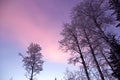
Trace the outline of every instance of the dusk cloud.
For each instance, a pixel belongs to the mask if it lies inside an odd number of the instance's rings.
[[[2,6],[1,26],[1,33],[0,37],[4,38],[4,39],[8,38],[9,40],[13,40],[17,42],[20,46],[24,48],[28,46],[31,42],[34,42],[40,44],[43,49],[43,54],[45,57],[47,59],[51,61],[60,62],[65,62],[67,58],[66,59],[66,55],[62,55],[64,54],[59,50],[57,49],[59,48],[58,41],[60,38],[59,32],[60,30],[60,26],[50,19],[49,15],[45,14],[44,13],[39,7],[40,6],[35,5],[35,3],[31,0],[30,0],[28,4],[28,2],[22,0],[20,1],[13,0],[12,2],[7,3]]]

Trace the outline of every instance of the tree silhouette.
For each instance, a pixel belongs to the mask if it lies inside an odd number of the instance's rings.
[[[28,46],[28,51],[26,53],[28,54],[25,56],[24,57],[21,53],[18,55],[22,56],[23,60],[22,60],[24,64],[24,66],[27,72],[27,77],[30,79],[28,80],[33,80],[35,75],[39,73],[39,72],[43,70],[42,66],[44,62],[42,59],[43,56],[42,55],[40,52],[41,51],[41,47],[37,44],[31,43],[29,47]]]
[[[62,48],[67,49],[65,50],[73,52],[72,56],[73,57],[69,59],[70,61],[70,63],[79,62],[81,61],[79,59],[83,60],[81,62],[83,65],[86,72],[86,76],[88,73],[88,67],[89,69],[88,63],[91,61],[86,60],[85,56],[86,55],[82,53],[85,53],[86,51],[87,56],[91,57],[91,60],[92,58],[94,63],[95,63],[97,70],[99,73],[98,75],[100,76],[102,80],[111,79],[113,79],[110,76],[110,69],[114,71],[113,67],[110,63],[108,59],[108,54],[106,58],[106,54],[105,50],[107,50],[107,51],[111,49],[114,51],[115,51],[116,47],[113,46],[113,45],[106,34],[107,31],[105,31],[107,26],[108,28],[110,24],[114,22],[113,19],[114,19],[109,13],[108,15],[109,9],[109,5],[107,0],[85,0],[83,1],[75,7],[74,6],[73,12],[71,16],[72,16],[72,20],[71,20],[70,24],[65,24],[64,28],[62,32],[63,40],[60,41],[60,43],[62,46]],[[80,57],[77,55],[75,53],[79,53],[80,55]],[[92,56],[89,56],[89,54],[92,54]],[[90,66],[94,64],[92,62],[92,64]],[[87,63],[87,68],[86,66]],[[85,52],[84,50],[85,48]],[[113,54],[115,54],[114,52]],[[119,61],[118,59],[117,61]],[[85,61],[85,65],[84,63]],[[109,72],[108,70],[109,68]],[[106,75],[105,73],[106,71]],[[88,75],[87,77],[89,77]],[[82,58],[81,56],[82,55]]]
[[[113,52],[110,54],[114,55],[114,59],[116,59],[116,61],[118,64],[119,65],[120,65],[119,62],[120,61],[118,57],[120,56],[117,54],[120,54],[119,51],[118,47],[119,47],[117,43],[113,43],[116,41],[111,42],[111,40],[106,34],[105,28],[110,26],[108,25],[106,27],[106,24],[110,24],[112,23],[114,19],[113,19],[111,15],[108,15],[109,9],[107,5],[107,3],[105,7],[105,4],[106,2],[104,2],[108,0],[86,0],[85,4],[84,2],[76,7],[74,13],[76,16],[72,16],[77,19],[77,22],[81,22],[81,19],[79,18],[81,15],[82,13],[82,16],[86,16],[82,19],[88,19],[88,21],[83,21],[87,23],[86,24],[90,23],[93,25],[89,27],[92,29],[89,29],[95,33],[93,34],[95,34],[99,37],[98,40],[97,40],[93,43],[96,44],[96,43],[99,39],[101,44],[105,43],[103,44],[108,45],[108,47],[107,45],[108,49],[109,49]],[[115,72],[113,68],[115,66],[111,66],[111,64],[108,65],[110,65],[114,73]],[[109,62],[106,57],[106,59],[109,64]],[[105,57],[104,54],[103,56]],[[115,0],[117,1],[119,0]],[[88,34],[90,34],[89,32]],[[96,38],[95,36],[94,38]],[[117,47],[116,46],[117,44]],[[117,49],[117,52],[116,50]]]
[[[84,58],[82,51],[82,47],[80,42],[80,38],[81,38],[80,34],[77,30],[74,25],[66,24],[65,23],[64,28],[61,34],[64,38],[60,41],[59,41],[61,45],[61,48],[67,51],[71,51],[71,55],[74,56],[78,55],[77,56],[77,58],[82,60],[81,61],[81,62],[83,65],[87,79],[90,80],[89,73],[88,73],[86,64]]]

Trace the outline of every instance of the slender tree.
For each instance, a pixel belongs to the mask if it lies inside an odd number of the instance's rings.
[[[92,38],[89,38],[95,36],[91,34],[94,34],[89,30],[89,26],[90,27],[93,25],[89,23],[87,24],[86,25],[86,21],[88,21],[88,19],[83,19],[86,17],[84,16],[79,14],[79,18],[81,21],[80,22],[76,22],[76,21],[74,18],[75,21],[73,21],[73,24],[78,24],[76,25],[78,28],[78,32],[80,32],[83,38],[82,37],[81,42],[83,39],[86,43],[86,46],[88,46],[90,50],[90,52],[92,55],[96,65],[99,73],[101,77],[102,80],[105,80],[102,72],[100,68],[99,64],[95,55],[95,53],[90,39]],[[92,35],[92,36],[91,37],[91,35]]]
[[[24,64],[24,66],[27,72],[27,76],[29,77],[29,80],[33,80],[35,75],[39,73],[39,72],[43,70],[42,66],[44,61],[42,59],[42,54],[40,53],[41,49],[41,47],[37,44],[31,43],[29,47],[28,46],[27,56],[23,56],[21,53],[18,55],[22,56],[23,60],[22,60]]]
[[[95,55],[95,53],[91,43],[89,38],[88,37],[87,33],[84,29],[85,36],[90,49],[93,56],[95,62],[100,75],[102,80],[105,80],[102,72],[100,68],[99,64]]]
[[[81,48],[82,46],[80,44],[80,38],[82,38],[80,35],[80,34],[75,27],[72,26],[74,25],[66,24],[65,23],[64,28],[61,34],[64,38],[60,41],[61,47],[62,48],[68,51],[71,51],[72,53],[72,55],[76,55],[76,53],[79,54],[80,57],[85,71],[86,75],[88,80],[90,80],[89,73],[88,73],[86,64],[84,58]]]

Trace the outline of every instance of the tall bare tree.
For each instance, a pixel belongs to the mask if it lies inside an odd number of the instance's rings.
[[[74,17],[73,24],[75,24],[75,26],[77,26],[79,34],[80,32],[83,38],[80,40],[83,41],[87,44],[83,47],[87,48],[85,47],[88,46],[90,50],[90,52],[92,55],[96,65],[99,73],[100,75],[102,80],[105,80],[102,72],[100,68],[99,64],[95,55],[95,50],[94,52],[92,41],[91,43],[91,38],[96,37],[98,36],[95,36],[93,32],[88,29],[92,26],[94,26],[92,24],[88,22],[89,19],[84,18],[87,16],[81,15],[79,13],[79,17],[80,21],[77,21]],[[77,19],[78,19],[78,18],[77,17]],[[87,22],[87,23],[86,24],[86,22]]]
[[[83,54],[81,48],[82,50],[82,46],[79,44],[81,44],[80,41],[82,39],[79,39],[83,37],[80,36],[80,34],[77,30],[74,25],[66,24],[65,23],[64,28],[61,34],[63,37],[64,38],[60,41],[59,41],[61,45],[61,48],[65,49],[67,51],[71,51],[72,52],[72,56],[78,54],[80,55],[76,57],[79,58],[79,56],[80,56],[84,69],[88,80],[90,80],[89,73],[88,73],[86,64],[84,58]]]
[[[42,57],[42,53],[40,53],[41,49],[41,47],[37,44],[31,43],[29,47],[28,46],[27,56],[23,56],[21,53],[18,55],[22,56],[23,60],[22,60],[24,64],[24,66],[27,72],[27,76],[29,79],[30,80],[34,80],[34,76],[39,73],[39,72],[43,70],[42,66],[44,62],[42,59],[43,55]]]

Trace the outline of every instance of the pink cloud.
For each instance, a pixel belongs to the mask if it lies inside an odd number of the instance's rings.
[[[48,15],[43,14],[43,12],[33,3],[32,5],[32,1],[29,5],[28,3],[23,5],[22,4],[16,5],[18,4],[17,2],[15,3],[13,2],[3,6],[2,11],[1,21],[4,26],[4,29],[6,31],[5,29],[8,29],[8,31],[3,33],[8,33],[11,35],[5,35],[6,37],[10,37],[20,44],[21,46],[25,48],[26,47],[32,42],[35,42],[40,44],[43,50],[42,50],[44,57],[48,60],[55,62],[66,62],[67,57],[65,56],[69,56],[67,54],[63,54],[59,49],[58,51],[58,41],[60,38],[59,32],[57,31],[60,31],[55,22],[53,22],[50,20]],[[25,7],[28,6],[27,8]],[[21,7],[22,6],[24,7]],[[29,10],[30,9],[32,10]]]

